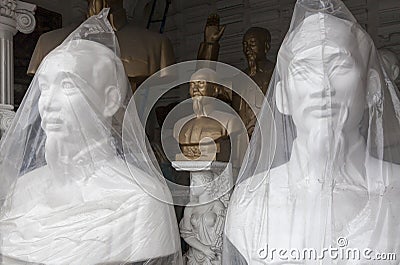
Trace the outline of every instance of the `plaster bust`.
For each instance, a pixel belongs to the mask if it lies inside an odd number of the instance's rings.
[[[27,103],[24,107],[29,110],[38,108],[38,119],[45,134],[44,153],[46,164],[30,171],[19,177],[1,209],[0,224],[2,264],[99,264],[117,262],[144,262],[170,256],[179,257],[178,233],[172,208],[148,195],[133,180],[131,174],[138,174],[144,185],[152,185],[161,193],[159,198],[163,197],[163,188],[160,183],[153,181],[141,169],[128,168],[124,160],[117,154],[116,143],[113,139],[111,129],[112,117],[120,107],[127,93],[129,86],[122,63],[110,49],[98,43],[86,40],[70,41],[66,47],[56,48],[44,59],[31,86],[30,93],[39,93],[38,102]],[[33,136],[40,142],[44,136],[39,133]],[[38,149],[28,156],[38,155]]]
[[[295,126],[296,137],[292,145],[289,161],[266,172],[253,176],[246,180],[235,189],[228,211],[226,233],[228,239],[248,264],[264,264],[265,260],[258,255],[260,249],[266,246],[287,249],[295,248],[299,249],[313,248],[319,251],[326,245],[335,245],[338,237],[348,238],[348,247],[362,249],[369,247],[375,251],[394,252],[399,250],[399,242],[395,235],[399,232],[399,208],[398,199],[400,195],[399,180],[395,173],[400,170],[399,166],[376,158],[370,151],[371,144],[366,142],[360,131],[365,113],[372,104],[379,104],[379,92],[382,88],[382,77],[373,44],[361,27],[351,22],[325,14],[320,13],[306,17],[301,24],[287,35],[278,55],[277,72],[273,102],[279,112],[291,118]],[[285,141],[289,141],[288,135],[282,127],[277,133]],[[321,33],[320,21],[324,23],[324,34]],[[377,93],[372,101],[372,93]]]

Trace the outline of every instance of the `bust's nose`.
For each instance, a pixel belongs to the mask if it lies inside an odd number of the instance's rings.
[[[324,77],[322,81],[317,87],[321,88],[320,89],[313,91],[310,95],[311,98],[328,98],[333,97],[336,95],[336,91],[334,88],[334,86],[332,86],[328,77]]]
[[[55,92],[55,89],[52,89],[48,96],[45,97],[43,103],[44,111],[48,112],[52,112],[59,111],[62,109],[62,101],[61,96],[56,93],[58,92]]]

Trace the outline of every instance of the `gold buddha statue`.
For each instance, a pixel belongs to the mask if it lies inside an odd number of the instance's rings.
[[[121,54],[121,59],[124,65],[125,70],[128,76],[133,90],[149,76],[161,69],[174,63],[175,57],[171,43],[168,38],[162,35],[137,26],[134,23],[128,22],[126,12],[123,6],[123,0],[88,0],[88,10],[87,15],[90,16],[97,14],[104,8],[109,7],[110,9],[109,20],[115,32],[119,42]],[[74,26],[68,26],[66,27],[43,34],[39,39],[29,65],[28,74],[35,74],[35,73],[43,58],[63,41],[76,27]]]

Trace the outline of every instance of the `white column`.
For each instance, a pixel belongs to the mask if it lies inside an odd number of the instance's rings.
[[[14,105],[14,73],[13,50],[13,36],[19,31],[26,34],[30,33],[35,29],[36,23],[34,13],[36,6],[31,4],[16,0],[0,0],[0,137],[10,125],[15,114],[13,113]]]

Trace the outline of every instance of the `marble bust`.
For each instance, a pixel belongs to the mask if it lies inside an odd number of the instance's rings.
[[[223,258],[230,264],[265,264],[268,260],[262,253],[267,247],[286,250],[312,248],[319,251],[330,245],[336,247],[338,238],[345,237],[348,241],[347,247],[362,249],[369,248],[376,252],[400,253],[400,242],[397,236],[400,231],[400,203],[400,180],[396,172],[400,172],[400,166],[383,160],[383,155],[376,152],[374,144],[382,143],[382,137],[373,132],[381,121],[373,113],[376,108],[382,111],[382,104],[390,104],[389,100],[382,102],[381,93],[385,93],[381,69],[373,42],[366,33],[357,23],[320,12],[297,20],[298,25],[293,25],[285,39],[279,52],[271,103],[281,120],[291,119],[295,127],[285,129],[286,122],[277,123],[277,136],[283,139],[290,150],[279,151],[290,153],[288,160],[275,167],[247,178],[235,188],[228,210],[225,231],[227,241],[232,247]],[[368,132],[363,135],[360,129],[367,120],[365,116],[369,109]],[[362,261],[366,263],[352,263],[343,260],[343,264],[378,264],[377,261]],[[294,14],[302,14],[303,3],[298,3]],[[292,263],[279,260],[276,255],[274,262],[281,264]],[[295,135],[294,141],[290,143],[291,135]],[[393,101],[398,102],[398,98],[394,96]],[[314,262],[302,260],[306,264]],[[242,263],[232,262],[240,259]]]
[[[133,180],[132,174],[136,174],[143,181],[142,185],[152,185],[159,193],[157,198],[170,197],[160,183],[151,180],[144,171],[132,167],[128,170],[127,164],[117,153],[116,133],[111,125],[114,115],[121,106],[129,88],[129,84],[121,61],[111,49],[96,42],[81,39],[71,41],[57,48],[47,55],[41,64],[26,96],[25,103],[17,115],[19,123],[34,121],[42,127],[37,132],[30,130],[26,139],[35,149],[28,146],[23,153],[22,165],[29,163],[33,156],[43,156],[45,165],[36,164],[24,169],[24,174],[15,176],[16,181],[11,187],[0,212],[1,256],[1,264],[116,264],[125,263],[140,264],[152,261],[179,262],[179,235],[173,208],[149,195]],[[17,143],[23,139],[14,139]]]

